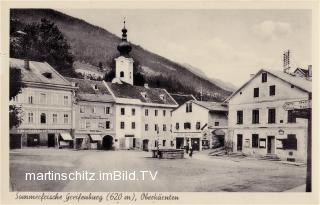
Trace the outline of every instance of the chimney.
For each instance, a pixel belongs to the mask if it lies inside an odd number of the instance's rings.
[[[144,86],[145,88],[149,89],[148,83],[145,83]]]
[[[30,70],[29,60],[28,59],[24,59],[24,67],[26,70]]]
[[[308,77],[312,77],[312,65],[308,65]]]

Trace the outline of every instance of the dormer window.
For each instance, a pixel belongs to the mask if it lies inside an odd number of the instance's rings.
[[[160,94],[161,101],[162,100],[164,100],[164,94]]]
[[[44,76],[49,79],[52,79],[52,73],[48,72],[46,72],[42,74]]]
[[[146,100],[147,98],[148,97],[146,92],[141,92],[141,94]]]
[[[97,84],[96,84],[92,86],[94,90],[98,90],[98,88]]]

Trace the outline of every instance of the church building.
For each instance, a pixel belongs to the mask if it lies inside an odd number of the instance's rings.
[[[114,109],[116,118],[114,128],[115,133],[114,146],[118,149],[142,149],[146,151],[155,148],[167,148],[174,147],[174,141],[171,129],[171,111],[179,106],[178,104],[166,90],[161,88],[152,88],[145,84],[145,86],[138,86],[134,85],[133,60],[130,56],[132,48],[131,44],[127,40],[127,30],[124,25],[122,32],[122,39],[117,48],[120,53],[120,56],[116,58],[115,78],[110,82],[104,82],[108,90],[115,100],[115,105]]]

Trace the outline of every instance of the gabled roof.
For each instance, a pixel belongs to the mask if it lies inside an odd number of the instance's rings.
[[[299,71],[306,77],[307,77],[309,72],[307,69],[299,68],[295,68],[297,69],[293,72],[296,73],[298,71]]]
[[[106,82],[106,83],[110,90],[116,98],[121,98],[134,99],[139,100],[144,103],[150,103],[168,105],[178,105],[175,101],[171,96],[165,89],[157,88],[150,88],[152,87],[147,88],[142,86],[136,86],[125,83],[119,84],[121,83],[116,83]],[[145,98],[143,95],[144,93],[146,96]]]
[[[10,69],[16,68],[21,70],[22,77],[22,81],[24,82],[35,83],[40,83],[52,85],[69,86],[72,84],[68,81],[61,75],[51,66],[46,62],[29,61],[29,68],[31,69],[26,69],[24,65],[24,60],[20,59],[12,58],[10,58]],[[51,73],[52,78],[45,77],[43,74],[46,73]]]
[[[104,84],[103,81],[98,81],[86,79],[70,78],[65,78],[71,82],[75,83],[75,86],[79,88],[76,90],[76,94],[79,100],[95,102],[114,102],[114,99]],[[97,89],[93,89],[96,87],[97,85]]]
[[[170,93],[170,94],[179,105],[181,105],[190,100],[196,100],[196,98],[191,94],[176,94]]]
[[[220,102],[207,101],[203,101],[191,100],[190,102],[194,103],[207,109],[210,111],[228,111],[228,107],[222,103]]]
[[[300,89],[306,92],[311,93],[312,93],[312,81],[304,78],[299,77],[294,74],[286,73],[282,71],[261,69],[258,73],[257,73],[244,84],[237,90],[225,100],[225,102],[228,101],[234,96],[247,85],[255,78],[263,72],[266,72],[275,77]]]

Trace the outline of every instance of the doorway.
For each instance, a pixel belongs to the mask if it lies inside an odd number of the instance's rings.
[[[149,140],[148,139],[144,139],[143,142],[143,151],[148,151],[148,146]]]
[[[55,147],[55,134],[48,134],[48,147]]]
[[[184,138],[178,138],[177,136],[176,141],[176,148],[179,149],[183,149],[184,147],[183,148],[184,144]]]
[[[22,135],[20,134],[10,134],[10,149],[21,149],[22,147],[21,139]]]
[[[275,154],[275,136],[268,136],[267,139],[267,153],[270,154]]]
[[[238,134],[237,137],[237,151],[241,151],[240,152],[242,151],[243,141],[243,135],[242,134]]]
[[[200,139],[198,138],[192,138],[191,140],[191,144],[194,151],[199,151],[200,149]]]
[[[102,148],[106,150],[111,150],[113,146],[113,137],[109,135],[105,135],[107,136],[104,136],[102,143]]]
[[[34,147],[40,145],[40,138],[39,134],[28,134],[27,137],[27,146],[30,147]]]

